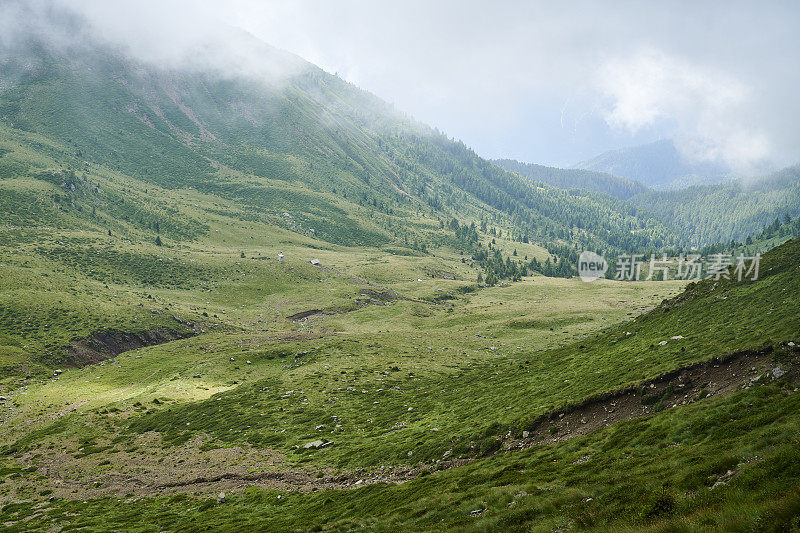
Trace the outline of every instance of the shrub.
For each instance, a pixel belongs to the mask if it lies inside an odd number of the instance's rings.
[[[500,441],[492,437],[487,437],[478,441],[476,448],[479,456],[487,456],[497,451],[500,447]]]
[[[675,512],[677,505],[677,499],[673,492],[662,486],[654,493],[648,497],[639,514],[639,518],[644,521],[650,521],[661,518],[672,516]]]

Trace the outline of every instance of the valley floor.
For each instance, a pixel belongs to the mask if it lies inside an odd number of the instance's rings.
[[[286,242],[248,248],[206,240],[179,248],[128,247],[130,272],[116,266],[107,279],[96,273],[119,259],[116,240],[102,247],[79,240],[87,236],[62,235],[59,245],[4,250],[0,357],[5,373],[0,383],[0,522],[7,530],[351,530],[670,530],[791,529],[800,517],[798,343],[800,320],[793,303],[800,291],[798,242],[782,246],[764,258],[763,278],[756,282],[595,282],[535,276],[493,287],[476,286],[473,267],[446,246],[417,256],[376,249],[313,249]],[[52,359],[61,345],[67,358]],[[278,245],[288,258],[277,262]]]

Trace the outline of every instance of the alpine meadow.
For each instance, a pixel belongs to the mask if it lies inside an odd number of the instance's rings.
[[[0,531],[381,531],[568,532],[800,531],[800,164],[795,96],[778,112],[784,88],[800,82],[779,68],[750,87],[748,73],[763,73],[784,56],[762,56],[782,42],[789,62],[800,59],[800,10],[788,4],[674,4],[654,11],[610,1],[592,17],[573,6],[480,5],[400,6],[310,2],[103,2],[71,0],[7,0],[0,13]],[[643,53],[627,63],[606,59],[646,42]],[[588,80],[582,90],[563,90],[574,78],[570,63]],[[753,52],[727,42],[740,29]],[[600,82],[581,67],[588,58],[596,65]],[[431,56],[411,56],[409,51],[425,46]],[[520,27],[544,35],[534,43]],[[462,55],[438,62],[451,47]]]

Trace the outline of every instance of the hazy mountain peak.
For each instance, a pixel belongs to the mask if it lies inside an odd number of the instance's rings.
[[[684,157],[671,139],[663,139],[648,144],[620,149],[606,152],[586,161],[576,164],[572,168],[598,171],[635,180],[649,187],[658,188],[678,188],[692,185],[717,183],[728,180],[731,176],[731,169],[723,164],[705,161],[693,162]]]

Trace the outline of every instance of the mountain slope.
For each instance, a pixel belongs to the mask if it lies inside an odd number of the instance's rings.
[[[620,178],[609,174],[579,169],[563,169],[521,162],[508,159],[493,160],[494,164],[509,171],[518,173],[523,176],[536,182],[541,182],[562,189],[585,189],[590,191],[604,193],[618,198],[622,200],[626,200],[635,195],[646,192],[647,188],[638,182],[625,178]]]
[[[27,44],[2,68],[5,79],[14,80],[0,93],[0,119],[7,127],[44,137],[59,146],[48,146],[49,156],[71,170],[84,170],[99,165],[137,180],[169,189],[190,187],[240,204],[250,212],[294,212],[317,237],[331,242],[376,245],[408,239],[430,240],[432,236],[405,233],[411,215],[422,210],[432,217],[469,219],[495,218],[522,242],[524,236],[543,245],[568,243],[610,249],[659,247],[670,242],[670,232],[653,220],[641,217],[604,199],[571,194],[549,187],[531,187],[527,182],[484,161],[466,147],[399,114],[378,99],[296,58],[292,72],[274,81],[210,71],[167,69],[137,62],[95,42],[87,48],[71,49],[68,57],[41,44]],[[335,208],[340,199],[359,206],[382,228],[368,228],[348,213],[360,210]],[[284,190],[300,185],[308,189],[293,195]],[[283,188],[282,194],[270,194],[271,187]]]
[[[690,187],[686,189],[670,191],[651,191],[632,197],[629,201],[642,210],[652,214],[679,233],[683,240],[699,247],[719,243],[729,243],[732,239],[742,243],[747,237],[755,234],[778,218],[782,219],[787,215],[795,218],[800,212],[800,166],[793,166],[758,179],[747,181],[734,181],[726,184]]]
[[[516,280],[535,272],[568,277],[573,274],[577,248],[589,247],[613,252],[673,245],[672,233],[653,219],[612,198],[538,185],[491,165],[462,144],[397,112],[377,98],[297,58],[248,39],[270,74],[221,71],[211,67],[153,65],[89,37],[76,19],[64,31],[82,36],[68,47],[53,48],[43,36],[31,35],[0,55],[0,240],[4,268],[0,304],[0,361],[9,380],[83,363],[74,353],[110,331],[146,337],[156,330],[182,335],[212,328],[241,327],[230,316],[241,312],[226,294],[267,297],[270,316],[284,317],[308,310],[301,302],[314,302],[320,310],[345,308],[361,295],[347,280],[354,264],[385,261],[395,266],[392,272],[371,272],[367,279],[453,279],[462,282]],[[304,261],[323,259],[331,292],[319,296],[308,283],[320,280]],[[296,283],[299,289],[280,305],[293,312],[276,311],[270,298]],[[289,270],[269,262],[285,252]]]

